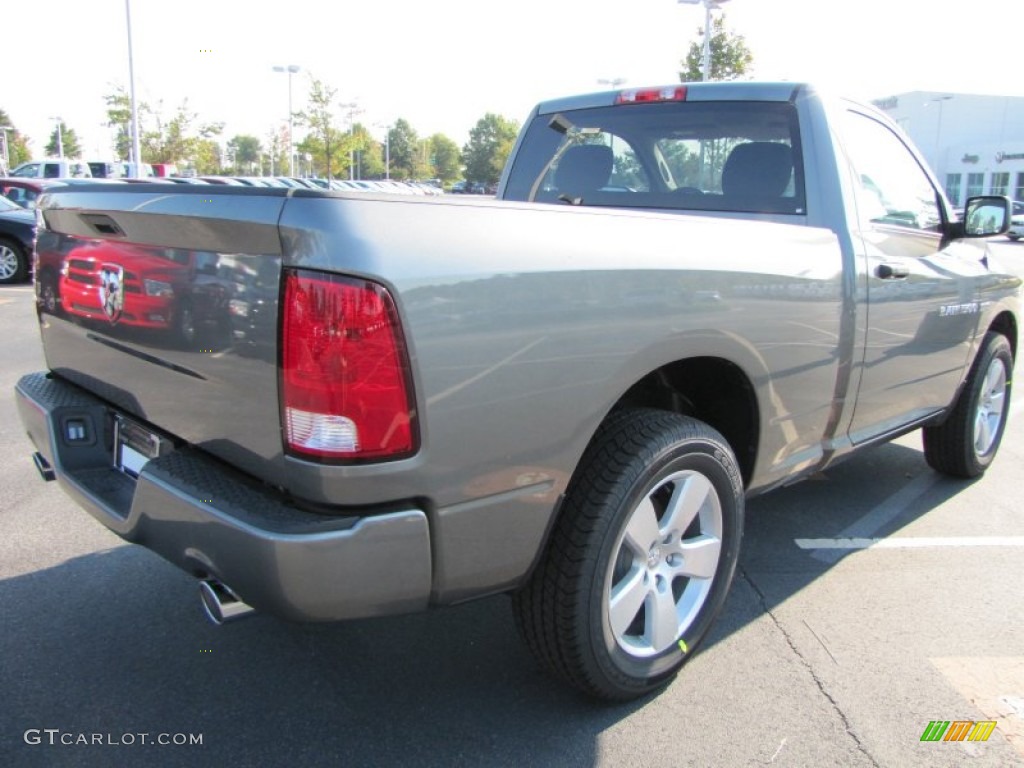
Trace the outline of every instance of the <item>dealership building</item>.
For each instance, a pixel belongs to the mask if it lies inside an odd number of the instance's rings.
[[[983,194],[1007,195],[1024,203],[1024,98],[1003,96],[914,91],[876,100],[875,104],[906,131],[928,161],[954,207],[962,207],[967,197]]]

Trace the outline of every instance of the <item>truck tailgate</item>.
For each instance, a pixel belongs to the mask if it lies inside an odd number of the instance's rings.
[[[277,325],[281,264],[281,244],[277,224],[288,192],[173,185],[126,185],[123,190],[81,188],[66,194],[44,198],[37,245],[37,282],[40,295],[40,323],[48,366],[55,374],[96,394],[138,419],[253,473],[264,475],[271,460],[281,454],[277,388]]]

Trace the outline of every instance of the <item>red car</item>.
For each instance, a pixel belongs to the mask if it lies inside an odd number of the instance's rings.
[[[233,291],[230,281],[221,277],[218,269],[219,255],[212,252],[150,247],[106,241],[96,241],[72,250],[63,261],[59,289],[63,310],[70,315],[120,326],[168,331],[175,342],[187,345],[195,343],[199,326],[210,324],[226,329],[230,326],[229,303]]]

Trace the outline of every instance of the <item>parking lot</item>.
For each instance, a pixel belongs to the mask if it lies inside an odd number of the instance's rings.
[[[123,543],[37,474],[10,395],[19,376],[44,367],[30,286],[0,289],[0,615],[0,766],[218,765],[485,766],[1024,766],[1024,507],[1024,393],[1017,391],[1000,457],[983,480],[957,483],[929,470],[916,432],[801,483],[749,502],[743,555],[734,588],[710,641],[668,688],[645,700],[616,708],[593,704],[541,673],[516,635],[507,598],[499,597],[426,614],[331,625],[295,625],[260,616],[216,629],[202,616],[195,582],[149,552]],[[931,721],[995,721],[987,742],[920,741]],[[1011,270],[1024,275],[1024,244],[1004,243],[997,248]]]

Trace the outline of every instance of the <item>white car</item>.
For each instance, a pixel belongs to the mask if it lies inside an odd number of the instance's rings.
[[[1013,201],[1012,206],[1012,214],[1010,227],[1007,233],[1007,237],[1011,240],[1016,241],[1024,237],[1024,202]]]
[[[23,163],[16,168],[10,173],[10,177],[21,178],[88,178],[93,177],[89,165],[83,161],[54,158]]]

